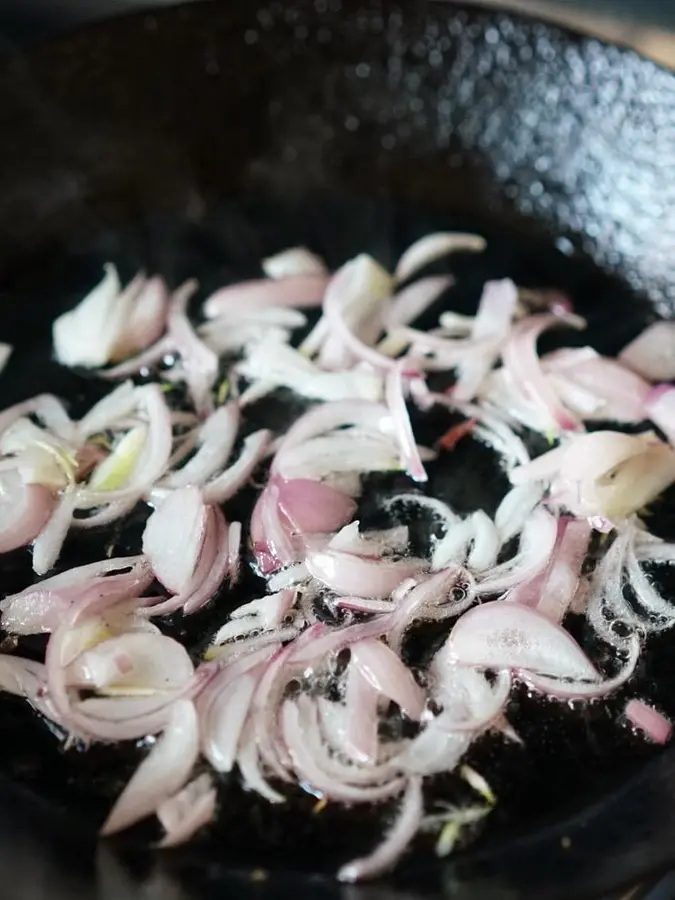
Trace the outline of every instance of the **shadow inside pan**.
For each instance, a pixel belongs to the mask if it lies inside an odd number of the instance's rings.
[[[413,238],[431,228],[479,229],[491,242],[484,258],[457,260],[459,286],[452,303],[474,305],[483,280],[508,275],[524,285],[564,287],[589,321],[588,339],[604,352],[615,353],[656,310],[669,312],[673,292],[672,183],[663,175],[663,159],[673,158],[675,141],[666,126],[675,116],[674,77],[629,53],[515,17],[410,3],[208,3],[96,27],[6,66],[0,74],[0,119],[9,138],[0,146],[1,335],[18,349],[0,389],[2,405],[48,388],[82,406],[102,389],[48,363],[49,322],[97,278],[102,262],[113,258],[128,273],[143,265],[176,282],[188,275],[201,277],[203,289],[254,273],[260,256],[287,244],[307,243],[334,265],[366,249],[388,265]],[[554,823],[603,803],[642,771],[653,750],[616,721],[622,698],[570,710],[519,694],[511,712],[525,740],[525,748],[488,736],[475,747],[474,762],[488,777],[501,800],[480,841],[490,865],[504,867],[509,840],[542,855],[559,837]],[[386,810],[312,812],[314,801],[305,795],[278,811],[257,802],[234,785],[215,831],[174,858],[196,881],[212,872],[261,866],[290,871],[327,871],[371,843]],[[59,752],[54,738],[19,705],[3,697],[1,765],[11,776],[96,824],[134,766],[134,753],[121,758],[115,748]],[[434,487],[460,509],[493,508],[503,486],[478,446],[469,443],[436,467]],[[630,693],[640,693],[674,715],[672,644],[667,636],[652,644]],[[651,857],[607,867],[609,848],[565,874],[567,884],[611,884],[656,861]],[[398,883],[431,888],[459,869],[440,869],[425,842],[406,865]],[[24,585],[28,577],[27,557],[18,553],[3,566],[3,591]],[[652,823],[673,819],[669,793],[646,789]],[[65,563],[101,557],[103,539],[69,543]],[[185,624],[195,650],[213,612]],[[665,536],[675,532],[667,501],[655,521]],[[450,780],[438,793],[461,790]],[[234,601],[222,598],[218,616]]]

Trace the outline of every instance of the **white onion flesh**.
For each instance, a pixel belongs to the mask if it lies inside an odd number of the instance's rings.
[[[103,837],[121,830],[155,812],[163,802],[179,791],[187,780],[198,756],[198,721],[194,705],[188,701],[175,701],[167,728],[135,773],[116,802],[100,832]]]

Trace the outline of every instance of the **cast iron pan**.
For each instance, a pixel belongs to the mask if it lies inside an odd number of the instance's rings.
[[[0,388],[2,406],[46,388],[67,395],[77,408],[102,389],[47,362],[50,320],[96,278],[102,261],[114,258],[127,273],[143,265],[175,281],[197,273],[207,290],[224,280],[254,274],[260,256],[293,243],[308,243],[334,265],[364,248],[389,265],[413,238],[433,227],[478,228],[488,236],[491,250],[479,260],[458,260],[459,302],[473,303],[483,280],[508,275],[523,284],[562,286],[589,319],[591,340],[604,352],[616,352],[653,314],[670,315],[675,307],[675,76],[625,50],[520,17],[440,2],[357,0],[232,1],[196,4],[97,25],[25,55],[5,59],[0,70],[0,336],[18,347]],[[482,744],[477,752],[502,801],[482,838],[443,865],[423,846],[381,886],[342,889],[326,873],[373,838],[371,813],[330,814],[319,820],[298,802],[275,814],[232,789],[219,826],[195,845],[158,858],[146,853],[129,837],[118,851],[95,847],[95,824],[134,762],[101,748],[81,755],[58,752],[54,739],[19,705],[5,698],[0,706],[0,865],[4,896],[90,897],[96,882],[100,897],[314,896],[356,898],[447,896],[460,899],[596,897],[675,861],[675,750],[655,751],[613,722],[615,708],[563,711],[549,704],[532,714],[526,697],[515,697],[513,712],[526,738],[527,751]],[[675,660],[672,638],[651,644],[638,677],[643,692],[675,716]],[[459,507],[494,504],[478,452],[458,465],[462,478],[441,472],[437,482]],[[4,562],[2,592],[26,578],[26,554]],[[675,538],[672,497],[654,517],[658,533]],[[101,552],[94,543],[66,548],[70,563]],[[207,621],[195,618],[187,638],[194,645]]]

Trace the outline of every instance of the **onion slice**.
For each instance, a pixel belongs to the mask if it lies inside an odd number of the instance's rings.
[[[187,841],[202,827],[208,824],[216,813],[217,793],[209,774],[204,774],[195,779],[174,796],[161,803],[155,812],[166,833],[158,845],[159,848],[174,847]]]
[[[165,731],[135,773],[116,802],[100,831],[101,836],[108,836],[126,828],[156,811],[161,805],[184,786],[197,759],[199,747],[198,720],[194,705],[186,700],[178,700],[173,705],[170,718]]]
[[[423,805],[422,780],[418,777],[411,777],[408,782],[398,815],[391,829],[379,846],[367,857],[355,860],[345,865],[338,871],[337,878],[343,882],[354,882],[377,877],[390,869],[397,863],[416,835],[421,825],[424,810]]]
[[[444,232],[437,232],[425,235],[410,246],[399,259],[396,269],[395,275],[398,282],[405,281],[419,270],[445,256],[458,252],[483,252],[487,245],[485,239],[477,235],[460,233]]]
[[[656,743],[661,744],[667,743],[672,733],[672,722],[655,709],[638,699],[633,699],[626,705],[626,717],[633,726],[640,729]]]
[[[0,553],[5,553],[28,544],[40,533],[50,519],[54,505],[53,494],[45,487],[38,484],[25,484],[16,470],[8,470],[0,473]]]
[[[328,275],[327,270],[321,258],[302,245],[284,250],[263,260],[262,267],[268,278],[278,279],[302,275]]]
[[[167,589],[176,594],[186,591],[193,578],[204,542],[207,519],[207,510],[198,487],[184,487],[170,494],[158,507],[148,520],[143,535],[143,552],[148,557],[157,578]]]
[[[580,327],[580,321],[573,317],[563,317],[555,315],[534,315],[515,325],[510,339],[503,350],[503,359],[504,369],[513,386],[522,393],[525,399],[537,405],[548,421],[546,425],[556,432],[560,430],[576,431],[581,428],[579,420],[564,407],[545,375],[536,352],[536,342],[540,335],[549,328],[557,326]]]
[[[403,393],[402,364],[400,363],[391,369],[387,375],[385,388],[387,404],[391,413],[397,440],[399,445],[402,465],[412,479],[418,482],[426,482],[428,477],[418,451]]]
[[[220,289],[206,300],[203,307],[205,316],[210,319],[220,316],[231,316],[236,318],[238,310],[263,309],[270,307],[281,306],[315,307],[321,304],[328,281],[328,276],[316,273],[304,273],[286,276],[282,278],[263,279],[237,283]]]
[[[382,642],[374,639],[367,639],[351,645],[351,663],[375,689],[397,703],[403,713],[417,722],[420,718],[425,706],[424,690],[418,685],[409,669],[407,669],[398,656]]]
[[[385,599],[404,579],[420,574],[426,566],[421,559],[406,559],[398,561],[371,560],[331,550],[308,553],[306,561],[307,568],[312,575],[336,593],[344,595],[360,596],[376,599]]]
[[[444,654],[462,664],[498,669],[519,670],[560,678],[599,680],[598,672],[569,633],[537,611],[519,604],[492,601],[471,610],[458,621],[443,649]]]
[[[654,382],[675,380],[675,323],[671,321],[659,321],[653,323],[624,348],[619,357],[620,361],[626,366],[645,378]]]

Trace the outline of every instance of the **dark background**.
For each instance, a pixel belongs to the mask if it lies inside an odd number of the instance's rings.
[[[70,28],[79,23],[107,17],[136,9],[150,9],[169,4],[166,0],[0,0],[0,35],[10,42],[20,42],[43,37]],[[568,11],[578,9],[587,15],[591,13],[604,17],[614,18],[643,27],[659,26],[675,29],[675,0],[549,0],[551,9]],[[536,0],[537,9],[546,4],[546,0]],[[526,6],[526,2],[522,0],[519,5]]]

